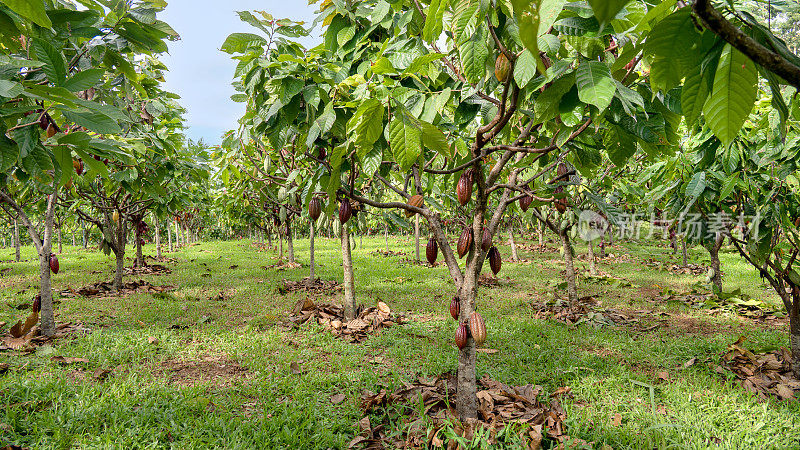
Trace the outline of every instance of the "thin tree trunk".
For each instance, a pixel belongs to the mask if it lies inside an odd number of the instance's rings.
[[[792,370],[795,379],[800,380],[800,298],[793,296],[792,303],[792,311],[790,311],[790,341],[792,356]]]
[[[724,235],[720,233],[716,237],[715,241],[709,249],[711,268],[713,271],[713,275],[711,278],[712,283],[718,293],[721,293],[723,289],[721,271],[721,264],[719,258],[719,253],[724,241]]]
[[[576,283],[576,278],[573,259],[573,250],[569,238],[567,230],[561,230],[559,233],[561,238],[564,255],[565,267],[565,276],[567,283],[567,289],[569,301],[572,307],[576,307],[578,303],[578,297]]]
[[[415,214],[415,259],[416,262],[420,262],[420,221],[419,214]]]
[[[155,224],[155,235],[156,253],[157,253],[156,257],[159,261],[161,258],[161,249],[160,226],[160,222],[156,217]]]
[[[61,224],[59,224],[58,229],[58,252],[59,254],[63,253],[63,237],[62,228]]]
[[[14,220],[14,235],[15,257],[15,261],[18,262],[21,260],[21,246],[19,230],[19,221],[16,217]]]
[[[45,219],[45,223],[44,238],[39,249],[40,271],[40,321],[42,334],[49,336],[53,336],[55,332],[54,308],[52,295],[51,274],[49,263],[52,246],[53,218],[56,204],[57,194],[53,194],[48,197]],[[37,240],[38,238],[35,234],[35,230],[30,230],[32,239]]]
[[[289,218],[287,216],[286,223],[287,249],[288,253],[288,263],[295,263],[294,251],[293,244],[293,235]]]
[[[86,249],[88,244],[88,239],[85,221],[81,220],[82,234],[82,243],[83,249]]]
[[[169,226],[169,222],[167,222],[166,225],[166,231],[168,239],[168,243],[169,253],[173,252],[173,243],[172,234]]]
[[[509,244],[511,248],[512,261],[516,262],[520,259],[518,257],[517,249],[514,238],[513,229],[513,225],[509,225]]]
[[[681,236],[681,240],[682,262],[684,267],[688,266],[687,244],[685,236]]]
[[[175,242],[175,247],[176,249],[180,247],[181,243],[180,239],[179,226],[177,222],[177,221],[174,222]]]
[[[388,255],[389,250],[388,233],[388,224],[385,224],[385,250]]]
[[[310,258],[310,272],[309,279],[312,283],[316,280],[315,275],[315,224],[313,219],[310,224],[310,240],[309,244]]]
[[[122,283],[124,271],[124,260],[126,243],[127,239],[126,232],[126,222],[124,219],[120,219],[119,223],[115,225],[117,229],[115,230],[117,243],[115,253],[116,261],[115,278],[114,276],[113,288],[118,292],[122,287]]]
[[[76,243],[76,237],[75,233],[76,231],[74,228],[71,232],[72,241],[72,245],[74,248],[77,244]]]
[[[596,275],[597,271],[596,260],[592,241],[587,242],[588,249],[589,269],[591,275]]]
[[[470,337],[467,341],[467,345],[459,351],[457,375],[456,408],[459,418],[463,420],[477,417],[478,406],[477,402],[476,369],[476,348],[474,340]],[[477,287],[477,275],[472,263],[473,255],[471,250],[462,282],[457,293],[460,302],[459,323],[467,321],[476,307]]]
[[[135,224],[135,234],[136,254],[135,267],[142,267],[145,265],[143,256],[142,247],[142,238],[138,224]]]
[[[600,251],[600,258],[604,258],[606,257],[605,248],[606,243],[605,242],[605,235],[602,235],[600,239],[599,246],[598,244]]]
[[[348,226],[344,223],[341,228],[341,247],[343,263],[344,301],[344,317],[347,322],[355,318],[356,302],[355,298],[354,277]]]
[[[540,222],[539,226],[538,235],[538,242],[540,247],[543,247],[545,242],[545,235],[546,225],[544,222]]]
[[[273,248],[272,235],[271,231],[272,230],[268,229],[263,233],[265,233],[267,240],[268,244],[268,248],[271,250]]]

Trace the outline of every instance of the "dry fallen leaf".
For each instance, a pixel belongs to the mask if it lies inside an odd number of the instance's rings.
[[[391,311],[388,305],[385,303],[381,301],[380,300],[377,304],[378,309],[385,314],[388,315],[392,312]]]
[[[484,348],[478,348],[476,351],[480,353],[491,354],[499,353],[497,349]]]
[[[611,422],[612,426],[617,427],[621,426],[622,418],[621,413],[617,413],[612,416]]]
[[[347,397],[343,394],[339,393],[334,395],[330,397],[330,400],[332,404],[337,405],[343,402],[346,398]]]
[[[151,336],[149,337],[148,338],[148,343],[151,344],[158,344],[159,342],[160,341],[156,338]]]
[[[89,360],[85,358],[73,357],[56,356],[51,358],[51,360],[60,364],[65,365],[77,363],[89,363]]]
[[[291,370],[293,374],[298,375],[302,373],[302,372],[299,365],[297,361],[294,361],[290,363],[290,370]]]
[[[669,378],[669,376],[668,372],[664,371],[661,371],[657,373],[657,375],[658,379],[662,381],[667,381]]]
[[[697,358],[695,357],[693,357],[685,363],[683,364],[682,368],[685,369],[692,366],[697,363]]]

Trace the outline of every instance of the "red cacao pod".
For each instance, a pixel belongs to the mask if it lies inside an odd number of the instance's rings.
[[[38,313],[40,311],[41,307],[41,298],[40,294],[37,294],[34,299],[32,305],[32,310],[34,313]]]
[[[435,238],[430,238],[427,244],[426,249],[426,258],[430,265],[432,265],[435,263],[438,256],[438,244]]]
[[[315,197],[311,199],[308,209],[309,214],[313,221],[315,221],[320,217],[321,213],[321,203],[319,198]]]
[[[461,176],[459,180],[456,188],[456,192],[459,203],[463,206],[467,204],[470,200],[472,192],[472,177],[471,172],[464,171]]]
[[[413,206],[418,208],[422,208],[424,201],[423,202],[423,197],[420,195],[414,195],[410,199],[409,198],[408,205]],[[416,213],[406,210],[405,213],[406,217],[410,217],[414,215]]]
[[[73,160],[73,167],[77,175],[82,175],[84,170],[84,163],[79,159],[75,160]]]
[[[485,323],[481,315],[476,311],[472,312],[469,318],[469,331],[475,342],[479,346],[483,344],[486,340],[487,334]]]
[[[455,337],[455,343],[459,349],[463,349],[467,345],[467,341],[469,336],[469,329],[466,323],[461,323],[456,330]]]
[[[460,301],[458,297],[457,296],[452,298],[450,305],[450,313],[453,318],[453,319],[458,320],[459,315],[460,311]]]
[[[51,253],[49,260],[49,266],[51,270],[54,274],[58,274],[60,266],[59,265],[59,261],[56,255],[52,254]]]
[[[340,202],[339,215],[339,219],[342,224],[345,224],[352,216],[352,207],[349,201],[346,199]]]
[[[519,200],[520,207],[524,213],[525,212],[529,209],[529,208],[533,201],[533,197],[528,195],[526,195]]]
[[[564,181],[564,180],[560,178],[564,177],[568,172],[568,168],[566,164],[567,163],[562,162],[558,164],[557,169],[557,176],[559,179],[559,181]]]
[[[481,244],[481,249],[484,251],[488,251],[492,245],[492,238],[488,228],[484,228],[483,231],[483,238]]]
[[[496,275],[500,271],[502,263],[501,255],[496,247],[492,246],[488,253],[488,257],[490,265],[492,272]]]
[[[457,251],[459,255],[459,258],[463,258],[468,252],[472,245],[473,241],[473,231],[470,227],[466,227],[462,232],[457,244]]]

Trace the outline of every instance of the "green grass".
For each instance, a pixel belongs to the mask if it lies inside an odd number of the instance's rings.
[[[248,241],[202,243],[169,255],[178,259],[170,275],[141,277],[155,284],[175,285],[178,290],[167,296],[138,295],[103,299],[63,298],[57,306],[57,321],[80,321],[93,330],[90,334],[60,341],[31,355],[0,352],[0,360],[13,366],[0,380],[0,443],[35,448],[344,448],[356,434],[361,392],[456,369],[456,348],[451,344],[454,326],[447,310],[454,288],[444,267],[430,268],[400,264],[401,257],[378,257],[371,252],[383,246],[383,238],[365,238],[353,253],[358,301],[370,305],[382,300],[412,319],[407,325],[387,329],[356,346],[334,338],[318,326],[305,326],[295,331],[276,326],[303,294],[277,295],[276,284],[283,279],[298,280],[307,275],[307,267],[282,271],[261,268],[275,263],[275,252],[257,252]],[[593,443],[620,448],[797,448],[800,437],[800,407],[797,402],[760,401],[713,371],[713,364],[701,363],[682,371],[677,369],[692,357],[713,362],[742,333],[751,349],[771,349],[788,345],[787,329],[772,330],[735,316],[716,316],[676,303],[662,304],[651,300],[665,287],[684,292],[705,278],[660,271],[641,264],[649,258],[677,262],[679,257],[652,242],[622,243],[607,251],[630,256],[618,263],[600,262],[600,269],[634,283],[631,288],[579,282],[580,295],[596,295],[605,307],[666,311],[714,331],[687,330],[678,323],[643,333],[623,327],[568,326],[554,321],[533,320],[529,301],[551,294],[563,268],[558,253],[519,253],[533,264],[504,263],[501,277],[510,277],[506,286],[480,290],[480,306],[490,331],[486,346],[499,350],[496,354],[479,354],[477,371],[509,384],[539,383],[548,392],[569,385],[575,396],[562,400],[568,412],[567,433]],[[0,280],[0,321],[17,321],[24,313],[11,307],[31,300],[37,285],[35,255],[26,247],[22,263],[0,263],[0,269],[11,268]],[[113,260],[95,251],[65,246],[60,273],[52,278],[56,290],[111,279]],[[728,251],[721,256],[727,290],[739,287],[747,294],[777,305],[777,298],[745,263]],[[178,383],[170,368],[202,362],[204,358],[239,365],[247,370],[230,377],[188,385]],[[340,280],[341,262],[337,240],[317,239],[318,277]],[[61,366],[50,359],[57,355],[87,358],[90,363]],[[392,248],[413,255],[411,238],[393,238]],[[294,243],[299,262],[307,264],[307,239]],[[701,247],[690,250],[691,262],[701,262],[706,255]],[[91,374],[98,369],[111,369],[106,381],[95,381]],[[331,405],[330,396],[341,391],[348,396],[342,404]],[[13,251],[0,248],[0,260],[12,259]],[[296,360],[304,372],[296,376],[289,367]],[[633,381],[654,386],[653,404],[648,390]],[[670,374],[667,383],[657,379],[661,370]],[[611,420],[617,413],[623,419],[618,427]],[[501,246],[501,252],[507,261],[510,248]],[[225,301],[214,299],[224,291]]]

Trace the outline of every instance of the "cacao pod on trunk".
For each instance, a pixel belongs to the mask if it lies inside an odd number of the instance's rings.
[[[463,258],[468,252],[473,242],[473,231],[470,227],[466,227],[463,231],[461,235],[457,244],[457,251],[459,255],[459,258]]]
[[[460,301],[458,297],[456,296],[451,300],[450,307],[450,313],[452,317],[456,320],[458,320],[459,315],[460,311]]]
[[[435,238],[430,238],[427,244],[426,249],[426,258],[430,265],[434,265],[438,256],[438,244]]]
[[[488,253],[488,257],[490,265],[491,271],[496,275],[500,271],[502,263],[501,255],[496,247],[492,246]]]
[[[41,307],[41,298],[40,294],[37,294],[34,299],[32,305],[32,310],[34,313],[38,313],[40,311]]]
[[[519,200],[520,207],[524,213],[525,212],[529,209],[529,208],[533,201],[533,197],[531,196],[526,195]]]
[[[352,216],[352,207],[349,201],[345,199],[340,202],[339,217],[340,223],[345,224]]]
[[[456,330],[455,337],[455,343],[459,349],[463,349],[467,345],[467,341],[469,336],[469,329],[466,323],[461,323]]]
[[[309,214],[313,221],[315,221],[320,217],[321,213],[321,203],[319,199],[315,197],[310,200],[309,206]]]
[[[457,185],[456,192],[459,203],[463,206],[467,204],[470,200],[472,192],[472,175],[466,171],[461,175]]]
[[[490,233],[489,232],[488,228],[484,228],[483,233],[483,237],[481,245],[481,249],[484,251],[488,251],[492,245],[492,238]]]
[[[495,71],[495,75],[500,83],[506,83],[511,75],[511,63],[503,53],[500,53],[496,60]]]
[[[483,319],[481,315],[476,311],[470,314],[469,321],[469,331],[475,342],[477,346],[481,345],[485,342],[487,335],[486,327]]]
[[[423,202],[423,197],[420,195],[414,195],[409,199],[408,204],[415,207],[420,208],[422,208],[424,201]],[[407,210],[405,212],[406,217],[410,217],[416,214],[412,212]]]
[[[56,255],[52,254],[51,254],[49,258],[49,265],[50,269],[54,274],[58,274],[60,266],[59,265],[59,261]]]

